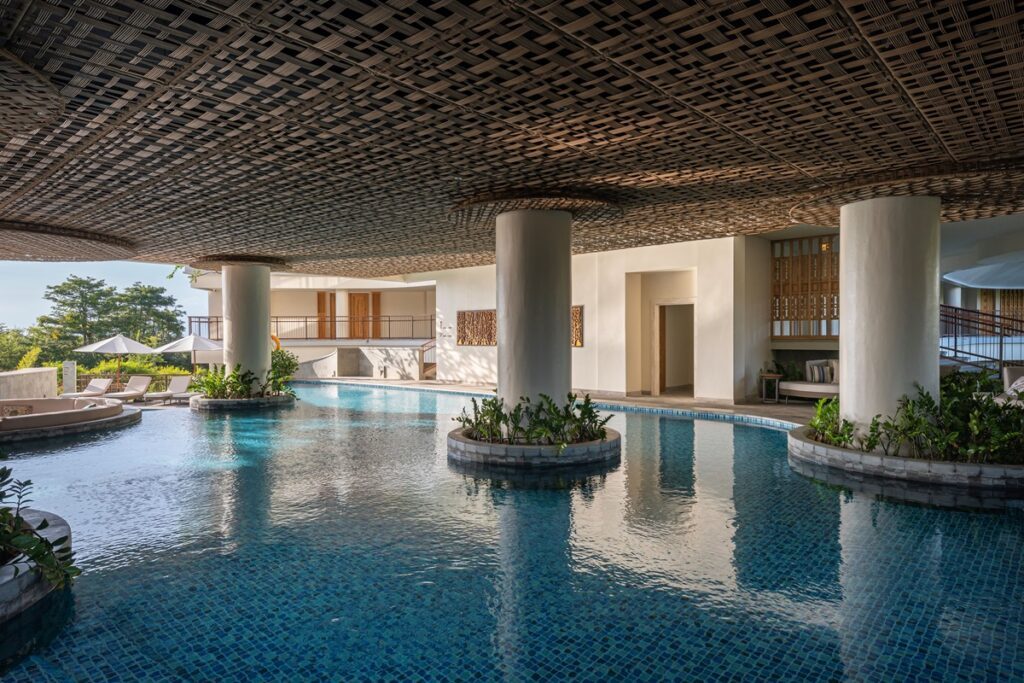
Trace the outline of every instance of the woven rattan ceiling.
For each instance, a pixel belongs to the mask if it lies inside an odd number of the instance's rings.
[[[634,2],[628,0],[363,2],[219,0],[212,2],[89,0],[0,0],[0,46],[11,58],[0,72],[0,94],[13,122],[0,131],[0,221],[47,226],[51,232],[0,230],[5,258],[66,258],[75,235],[101,234],[133,247],[137,259],[185,263],[218,254],[282,258],[298,271],[361,276],[385,275],[486,263],[493,259],[493,213],[473,203],[479,197],[600,197],[576,222],[574,250],[583,252],[778,229],[796,219],[834,221],[836,202],[858,196],[926,191],[943,195],[946,220],[1019,211],[1024,150],[1024,11],[1009,0]],[[25,121],[56,113],[57,120],[25,133]],[[56,103],[36,76],[53,85],[62,100]]]

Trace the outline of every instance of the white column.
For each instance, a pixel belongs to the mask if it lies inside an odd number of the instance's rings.
[[[962,303],[962,290],[960,286],[944,281],[941,284],[942,303],[948,306],[961,307]]]
[[[518,210],[499,214],[496,220],[497,322],[498,333],[498,394],[508,406],[517,403],[522,395],[536,399],[542,392],[561,404],[571,389],[571,214],[565,211],[545,210]]]
[[[864,426],[877,414],[893,415],[902,396],[916,394],[915,383],[937,397],[939,384],[939,226],[940,200],[935,197],[889,197],[864,200],[840,207],[840,409],[843,417]]]
[[[222,269],[223,295],[223,357],[226,372],[230,372],[236,365],[240,365],[243,372],[247,370],[251,371],[262,381],[270,368],[272,342],[270,338],[270,269],[267,265],[248,264],[244,265],[225,265]]]

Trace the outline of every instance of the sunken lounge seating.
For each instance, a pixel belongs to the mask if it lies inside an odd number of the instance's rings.
[[[48,398],[44,399],[8,399],[0,400],[0,433],[5,432],[40,429],[93,421],[118,415],[123,411],[123,404],[117,400],[101,398]]]
[[[783,381],[779,383],[779,395],[787,399],[794,398],[817,400],[823,398],[829,398],[838,397],[839,393],[838,373],[839,369],[837,359],[825,359],[821,360],[808,361],[805,366],[804,381]]]
[[[1003,382],[1004,390],[1002,394],[995,397],[996,402],[1001,403],[1024,404],[1024,366],[1020,367],[1007,367],[1003,368]]]

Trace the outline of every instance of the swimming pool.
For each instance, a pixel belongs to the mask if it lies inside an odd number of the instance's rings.
[[[272,414],[201,415],[185,410],[149,411],[136,427],[12,454],[14,475],[36,481],[36,506],[58,512],[71,521],[82,576],[73,588],[74,615],[57,638],[8,670],[3,681],[83,680],[534,680],[638,680],[740,678],[772,680],[1024,680],[1024,514],[949,511],[884,501],[810,482],[787,466],[784,433],[752,426],[640,414],[617,414],[611,425],[624,434],[622,465],[611,473],[572,480],[498,482],[458,475],[446,463],[445,436],[467,398],[436,393],[306,384],[296,408]]]

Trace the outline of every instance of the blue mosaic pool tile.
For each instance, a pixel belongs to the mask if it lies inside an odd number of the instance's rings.
[[[263,415],[205,416],[182,410],[149,411],[141,424],[106,437],[26,448],[12,454],[14,473],[37,481],[36,504],[60,511],[71,522],[84,574],[74,587],[75,613],[58,637],[3,674],[2,681],[615,681],[949,681],[1024,680],[1024,512],[981,513],[905,505],[814,483],[788,468],[784,432],[751,423],[615,408],[612,426],[624,434],[623,463],[611,472],[541,484],[460,476],[446,465],[445,437],[466,396],[329,384],[300,386],[297,408]]]

